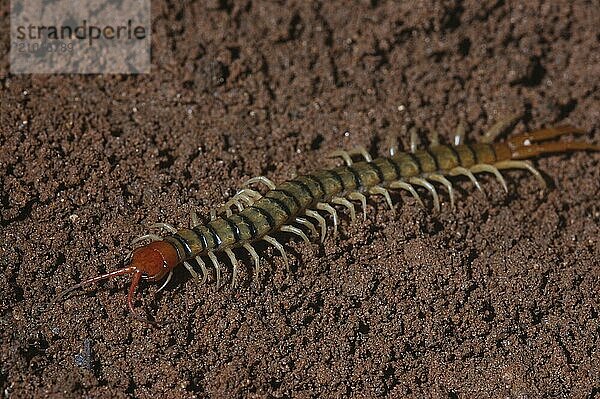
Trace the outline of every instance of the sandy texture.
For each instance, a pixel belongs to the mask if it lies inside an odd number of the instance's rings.
[[[517,109],[526,113],[516,132],[566,122],[588,130],[586,140],[600,141],[600,65],[599,8],[591,2],[507,2],[455,1],[396,4],[373,0],[352,4],[290,2],[284,8],[273,3],[212,1],[184,5],[153,1],[153,74],[141,76],[13,76],[8,73],[8,1],[0,5],[0,176],[1,180],[0,243],[0,395],[11,397],[383,397],[555,397],[594,398],[600,396],[600,240],[600,154],[582,153],[544,157],[536,162],[556,186],[544,196],[535,180],[524,172],[507,172],[510,193],[507,197],[493,178],[481,177],[487,198],[462,179],[457,179],[457,212],[451,213],[445,192],[442,214],[417,208],[409,195],[397,195],[394,215],[378,197],[368,205],[368,220],[352,224],[345,218],[338,237],[329,237],[323,245],[289,241],[290,271],[271,247],[260,246],[263,268],[258,286],[243,267],[241,289],[196,285],[182,268],[167,289],[154,297],[157,285],[144,285],[138,296],[138,308],[166,325],[157,330],[131,319],[125,305],[126,279],[115,279],[50,306],[54,294],[80,280],[117,267],[131,248],[130,242],[159,220],[186,227],[193,207],[205,217],[251,176],[265,175],[277,182],[336,163],[325,156],[334,149],[363,145],[381,155],[394,135],[407,146],[407,129],[414,125],[424,134],[435,129],[448,141],[461,119],[472,137]],[[239,256],[246,266],[252,265],[246,254]]]

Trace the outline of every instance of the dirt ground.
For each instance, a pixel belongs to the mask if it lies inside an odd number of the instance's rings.
[[[259,246],[263,268],[257,285],[249,272],[252,260],[240,252],[243,285],[236,289],[196,284],[182,268],[164,291],[155,295],[158,285],[143,285],[136,298],[139,310],[162,323],[158,329],[132,319],[125,306],[127,280],[122,277],[76,293],[60,303],[50,304],[56,293],[84,279],[120,266],[133,241],[158,221],[188,227],[190,210],[197,209],[204,219],[250,177],[262,174],[278,182],[337,163],[326,155],[336,149],[365,145],[374,154],[384,154],[393,136],[408,146],[407,129],[414,126],[426,137],[434,129],[448,142],[461,120],[472,139],[504,116],[521,110],[525,117],[514,129],[518,132],[569,122],[589,132],[583,140],[600,142],[600,8],[592,2],[488,2],[484,1],[406,2],[363,1],[351,4],[291,2],[283,6],[271,2],[214,0],[183,5],[153,1],[153,73],[146,75],[9,75],[9,2],[0,5],[0,176],[1,180],[0,245],[0,389],[4,397],[103,397],[175,398],[186,397],[441,397],[452,398],[515,397],[600,398],[600,154],[580,153],[542,157],[535,162],[554,184],[545,195],[532,175],[519,171],[505,173],[510,192],[507,196],[493,178],[482,176],[483,195],[464,179],[456,179],[457,211],[451,212],[445,191],[441,213],[432,212],[430,197],[423,191],[429,209],[419,209],[409,195],[395,194],[395,214],[377,197],[369,201],[367,219],[351,224],[345,215],[337,238],[330,235],[323,245],[289,238],[290,271],[272,247]]]

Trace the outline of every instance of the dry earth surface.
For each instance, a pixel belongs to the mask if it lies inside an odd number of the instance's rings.
[[[216,0],[180,3],[153,1],[152,74],[143,75],[10,75],[9,70],[9,2],[0,5],[0,202],[0,394],[9,397],[163,397],[557,397],[596,398],[600,396],[600,154],[580,153],[543,157],[535,162],[554,184],[544,195],[535,179],[523,172],[507,172],[510,194],[506,195],[492,178],[480,178],[487,195],[477,192],[467,180],[457,179],[457,211],[451,212],[445,192],[441,214],[418,208],[408,194],[395,194],[395,214],[378,197],[369,202],[367,219],[351,225],[344,215],[339,235],[322,244],[288,240],[291,267],[288,271],[274,248],[259,245],[263,268],[257,285],[248,271],[252,261],[241,253],[243,286],[235,290],[195,284],[182,268],[168,287],[155,296],[157,285],[144,285],[137,296],[140,310],[164,324],[158,329],[131,319],[125,305],[126,281],[122,278],[79,292],[61,303],[50,304],[56,293],[81,280],[117,267],[131,248],[130,241],[161,221],[187,227],[191,208],[204,216],[232,195],[245,179],[262,174],[278,182],[337,163],[326,155],[336,149],[365,145],[374,154],[384,154],[392,136],[408,145],[407,130],[414,126],[425,136],[434,129],[448,142],[461,120],[472,138],[515,110],[525,113],[516,132],[569,122],[589,132],[584,140],[600,142],[600,9],[596,2],[380,1],[345,3],[296,1],[280,5],[273,2]]]

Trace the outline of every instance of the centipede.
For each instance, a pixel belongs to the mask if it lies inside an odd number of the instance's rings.
[[[507,193],[508,188],[501,171],[508,169],[520,169],[529,171],[545,190],[547,182],[529,159],[546,154],[576,151],[600,151],[600,145],[574,140],[562,140],[560,136],[584,134],[584,130],[568,125],[547,128],[519,134],[497,141],[499,135],[515,123],[513,117],[495,124],[475,142],[464,143],[464,128],[459,124],[452,144],[441,144],[436,134],[432,136],[427,148],[419,148],[416,132],[412,130],[409,151],[399,151],[393,145],[388,156],[373,158],[363,146],[348,151],[338,150],[329,155],[343,159],[343,165],[299,176],[278,185],[263,175],[249,179],[237,193],[220,207],[210,212],[210,222],[200,223],[196,212],[191,213],[191,227],[178,229],[167,223],[158,223],[153,226],[163,228],[167,235],[146,234],[134,240],[134,246],[145,240],[147,244],[136,247],[126,259],[122,268],[81,281],[57,295],[55,301],[64,298],[73,291],[100,281],[120,276],[132,276],[127,296],[127,305],[132,316],[143,321],[151,322],[137,313],[134,304],[136,290],[142,281],[157,282],[164,281],[158,292],[168,284],[176,268],[182,265],[198,283],[206,283],[209,275],[214,276],[217,289],[223,284],[222,267],[216,255],[224,254],[231,264],[231,287],[237,285],[239,263],[235,253],[245,249],[254,263],[254,277],[259,276],[260,258],[254,246],[261,241],[273,246],[282,256],[284,265],[290,267],[286,250],[278,238],[280,232],[291,233],[310,243],[307,231],[315,239],[325,240],[329,222],[335,236],[340,220],[336,207],[346,209],[351,223],[357,219],[355,205],[360,204],[365,220],[367,216],[367,196],[381,195],[393,211],[394,207],[389,190],[406,190],[418,205],[424,207],[419,190],[430,193],[434,210],[439,213],[441,209],[437,186],[445,187],[451,208],[455,207],[454,192],[452,179],[457,176],[467,177],[478,190],[483,190],[475,175],[486,173],[493,175]],[[264,195],[255,187],[256,183],[265,185]],[[204,261],[210,261],[213,271]]]

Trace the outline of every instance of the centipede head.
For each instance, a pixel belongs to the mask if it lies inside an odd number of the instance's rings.
[[[123,275],[132,275],[131,283],[129,288],[127,300],[129,309],[132,315],[138,320],[153,323],[137,315],[135,311],[133,302],[136,289],[142,279],[154,282],[161,279],[179,263],[177,254],[175,248],[166,242],[162,241],[157,241],[134,250],[128,264],[124,267],[111,272],[90,278],[79,283],[69,288],[58,295],[52,302],[62,299],[68,294],[84,286],[104,280]]]

